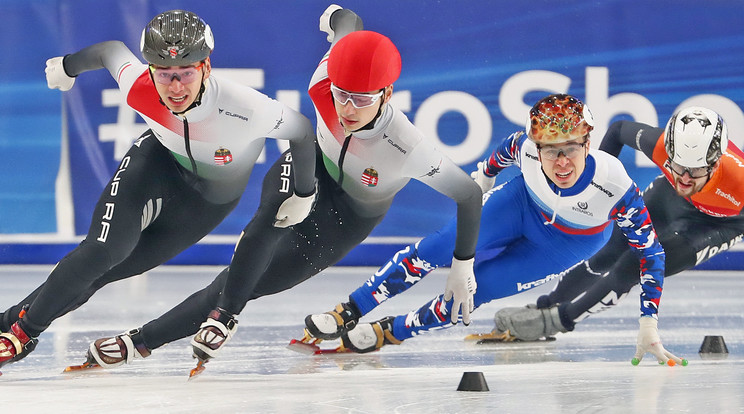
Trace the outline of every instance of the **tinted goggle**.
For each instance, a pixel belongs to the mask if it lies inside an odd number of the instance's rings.
[[[691,168],[682,166],[674,162],[675,161],[668,160],[667,164],[672,171],[681,177],[682,177],[686,171],[692,179],[694,179],[706,177],[711,171],[712,167],[708,166],[702,167],[695,167]]]
[[[538,149],[542,157],[551,161],[557,160],[562,153],[567,159],[574,159],[583,156],[583,149],[587,142],[583,143],[568,143],[559,147],[549,146],[539,146]]]
[[[359,109],[368,107],[374,105],[384,93],[384,89],[374,94],[362,93],[354,93],[346,91],[337,87],[333,84],[331,84],[331,91],[334,99],[341,105],[345,105],[350,101],[355,108]]]
[[[165,85],[170,85],[173,80],[177,80],[183,84],[187,84],[199,80],[199,72],[205,62],[201,62],[199,65],[179,68],[160,68],[150,65],[149,67],[155,82]]]

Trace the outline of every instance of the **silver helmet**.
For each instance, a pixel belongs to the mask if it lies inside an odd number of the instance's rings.
[[[691,168],[711,166],[716,163],[725,151],[728,144],[728,136],[726,124],[718,113],[709,109],[701,107],[687,107],[680,110],[671,117],[666,126],[664,137],[665,148],[668,156],[672,161],[682,166]]]
[[[147,24],[142,33],[140,47],[143,56],[147,62],[162,66],[185,66],[202,61],[210,55],[214,47],[214,41],[211,29],[205,22],[194,13],[183,10],[170,10],[157,15]]]

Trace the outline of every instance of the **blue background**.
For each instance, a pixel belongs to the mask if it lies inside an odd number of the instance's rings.
[[[338,1],[340,5],[353,9],[364,19],[365,28],[386,34],[396,43],[403,56],[403,71],[395,90],[410,98],[410,107],[403,110],[420,127],[417,115],[422,103],[447,90],[464,92],[488,112],[492,138],[484,145],[473,147],[470,159],[459,162],[464,170],[471,171],[477,161],[488,155],[498,141],[521,126],[522,110],[547,93],[563,90],[586,100],[599,122],[593,145],[597,145],[609,121],[633,118],[660,126],[684,100],[700,95],[713,96],[712,107],[722,113],[729,123],[732,140],[741,147],[744,116],[739,109],[744,101],[744,3],[729,1],[540,1],[520,2],[490,1]],[[54,263],[87,233],[91,212],[100,192],[117,165],[113,142],[101,142],[98,127],[117,123],[119,108],[102,105],[102,91],[117,86],[106,70],[81,74],[72,90],[64,93],[46,88],[44,66],[47,58],[71,53],[96,42],[115,39],[123,41],[137,54],[141,29],[158,12],[179,7],[196,12],[212,27],[217,45],[211,59],[215,68],[262,69],[264,82],[259,89],[271,97],[284,90],[299,91],[299,109],[314,122],[316,118],[306,91],[310,75],[329,44],[318,30],[318,18],[329,3],[324,1],[270,1],[22,0],[2,0],[0,13],[4,18],[0,34],[0,263]],[[434,231],[455,213],[455,203],[415,181],[397,196],[392,210],[372,235],[374,239],[355,250],[342,264],[378,265],[402,244]],[[262,175],[280,152],[274,141],[268,140],[265,163],[258,165],[239,208],[213,232],[217,235],[237,235],[255,211]],[[66,130],[69,137],[69,170],[72,187],[73,234],[61,234],[56,215],[59,198],[54,186],[60,169],[61,137]],[[487,132],[483,125],[470,125],[463,109],[443,112],[435,121],[435,138],[450,146],[460,146],[469,132]],[[229,261],[232,243],[201,243],[175,259],[173,263],[225,264]],[[531,71],[548,71],[553,77],[520,94],[503,94],[511,79]],[[641,188],[659,173],[657,169],[636,165],[634,152],[627,150],[620,157]],[[588,84],[599,68],[608,71],[607,99],[596,98],[600,83]],[[744,268],[744,260],[732,253],[713,260],[716,268]],[[608,99],[635,93],[633,98],[614,108]]]

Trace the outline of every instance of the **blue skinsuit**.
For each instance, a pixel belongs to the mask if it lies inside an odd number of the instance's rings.
[[[592,149],[586,161],[586,168],[575,185],[568,189],[560,189],[553,185],[542,175],[534,144],[518,133],[507,138],[488,160],[492,172],[513,164],[520,165],[521,173],[485,193],[474,271],[478,287],[474,298],[476,307],[492,300],[512,295],[544,283],[546,275],[555,274],[594,254],[607,242],[612,230],[611,221],[616,220],[625,233],[630,246],[643,259],[640,273],[647,275],[644,293],[652,304],[658,303],[664,271],[664,252],[658,241],[637,188],[618,161],[606,153]],[[440,230],[399,252],[362,286],[349,295],[364,316],[386,299],[406,290],[434,269],[451,263],[455,234],[455,220]],[[446,302],[440,295],[416,310],[396,317],[393,326],[393,335],[401,341],[425,331],[449,325],[452,302]],[[648,313],[656,313],[652,305]]]

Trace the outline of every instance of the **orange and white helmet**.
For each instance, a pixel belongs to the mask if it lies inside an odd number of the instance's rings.
[[[584,137],[588,138],[589,134],[594,129],[594,121],[591,113],[585,104],[573,96],[565,94],[553,94],[539,100],[530,110],[526,126],[526,132],[529,139],[539,145],[559,144],[567,141],[579,139]]]

